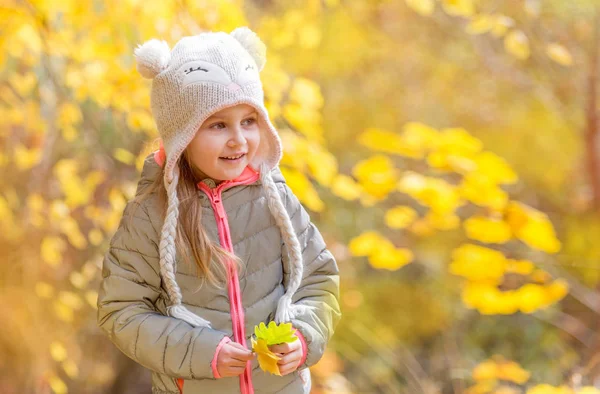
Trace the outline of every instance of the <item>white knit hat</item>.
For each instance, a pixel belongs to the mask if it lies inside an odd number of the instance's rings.
[[[228,34],[224,32],[206,32],[180,39],[171,51],[165,41],[152,39],[137,47],[134,52],[137,62],[137,69],[143,77],[152,79],[151,104],[153,116],[163,143],[166,156],[164,181],[168,197],[168,207],[161,233],[160,248],[160,273],[171,302],[167,309],[169,315],[183,320],[194,326],[210,326],[210,322],[193,313],[183,306],[181,291],[175,279],[175,243],[179,202],[177,194],[179,175],[178,160],[204,121],[216,111],[242,103],[253,106],[258,111],[258,123],[261,134],[260,145],[250,165],[260,171],[261,182],[268,200],[269,209],[274,217],[289,251],[290,277],[288,288],[278,304],[275,318],[277,322],[288,322],[306,307],[291,304],[292,296],[299,287],[303,271],[301,248],[270,171],[278,165],[282,155],[281,142],[264,106],[264,95],[259,75],[266,61],[266,47],[258,36],[247,27],[240,27]]]

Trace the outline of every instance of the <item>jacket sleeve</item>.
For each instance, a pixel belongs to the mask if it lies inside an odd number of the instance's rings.
[[[123,353],[146,368],[175,378],[192,379],[209,378],[214,379],[211,362],[219,343],[227,334],[208,328],[194,327],[181,320],[161,314],[155,307],[155,302],[161,293],[160,286],[158,244],[159,238],[143,206],[129,202],[126,207],[118,228],[110,243],[109,249],[104,258],[102,270],[102,280],[99,288],[97,306],[97,321],[99,326]]]
[[[292,298],[292,303],[305,305],[313,307],[301,315],[294,318],[291,322],[294,328],[298,330],[307,347],[303,365],[299,369],[312,366],[318,362],[323,355],[328,342],[333,335],[335,329],[341,317],[341,312],[339,304],[339,273],[337,264],[333,256],[326,246],[324,239],[316,226],[312,223],[309,215],[287,184],[283,184],[285,193],[284,203],[301,246],[304,266],[302,279],[298,290]],[[284,281],[289,280],[287,246],[282,245],[282,257],[284,264]]]

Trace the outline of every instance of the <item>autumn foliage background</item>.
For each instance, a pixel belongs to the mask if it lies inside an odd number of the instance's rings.
[[[0,6],[0,224],[0,317],[0,393],[148,393],[150,373],[122,355],[97,328],[95,307],[102,260],[127,200],[133,196],[144,157],[158,147],[157,132],[149,111],[150,83],[136,72],[132,49],[149,38],[164,38],[172,47],[180,37],[208,30],[230,31],[245,24],[257,32],[268,47],[268,60],[262,75],[268,111],[280,132],[285,151],[281,166],[288,183],[307,207],[337,259],[341,273],[342,320],[323,359],[312,368],[314,393],[600,393],[600,182],[598,100],[600,6],[593,0],[343,0],[87,1],[5,0]]]

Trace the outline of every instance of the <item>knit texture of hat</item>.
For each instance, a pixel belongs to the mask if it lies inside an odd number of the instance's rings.
[[[268,207],[276,222],[289,252],[290,280],[285,293],[278,303],[275,319],[277,323],[290,321],[307,307],[291,304],[292,297],[299,287],[303,272],[302,253],[300,245],[271,174],[271,170],[278,165],[282,155],[281,141],[276,130],[270,120],[264,104],[264,94],[259,75],[266,61],[266,47],[258,36],[247,27],[240,27],[230,33],[220,32],[206,32],[180,39],[171,51],[165,41],[152,39],[137,47],[134,52],[137,63],[137,69],[143,77],[152,79],[151,108],[166,153],[164,182],[168,195],[167,211],[162,229],[159,248],[160,260],[160,273],[171,304],[167,309],[169,315],[183,320],[194,326],[210,327],[210,322],[193,313],[183,305],[181,291],[175,279],[176,241],[179,200],[177,194],[177,186],[179,178],[179,159],[204,121],[214,113],[222,109],[240,104],[248,104],[257,110],[261,137],[257,152],[250,165],[259,170],[263,188],[268,201]]]

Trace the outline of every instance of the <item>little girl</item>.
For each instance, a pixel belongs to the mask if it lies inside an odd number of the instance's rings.
[[[146,158],[135,198],[129,201],[103,262],[103,276],[98,299],[98,324],[116,346],[129,357],[152,371],[152,390],[153,394],[260,393],[310,393],[310,366],[320,360],[340,318],[338,268],[320,233],[295,195],[287,185],[278,167],[282,154],[281,142],[264,106],[262,85],[259,76],[266,60],[264,43],[250,29],[241,26],[230,33],[210,32],[182,38],[171,51],[166,42],[153,39],[135,49],[138,70],[142,76],[152,79],[151,108],[162,140],[160,149]],[[256,356],[249,348],[255,325],[272,322],[291,323],[298,340],[269,347],[281,358],[277,365],[281,376],[264,372],[259,368]]]

